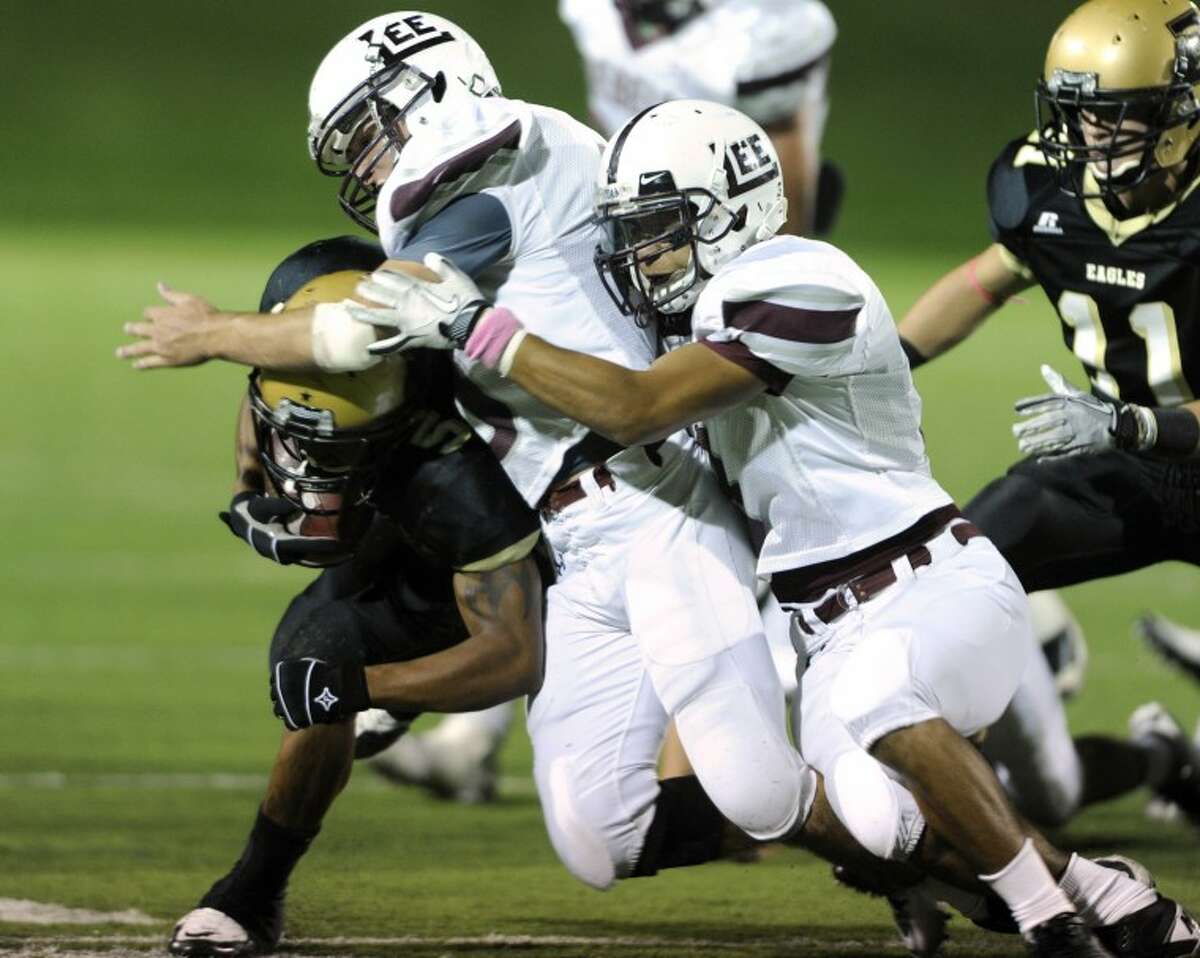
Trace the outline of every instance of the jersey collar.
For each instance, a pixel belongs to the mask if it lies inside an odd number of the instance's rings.
[[[1178,196],[1175,201],[1157,210],[1129,218],[1119,219],[1112,214],[1102,199],[1098,196],[1094,195],[1084,201],[1085,210],[1096,226],[1106,234],[1112,244],[1118,247],[1150,226],[1158,223],[1167,218],[1183,200],[1187,199],[1200,183],[1200,175],[1196,175],[1191,182]],[[1085,194],[1099,194],[1099,186],[1091,170],[1084,171],[1083,184]]]

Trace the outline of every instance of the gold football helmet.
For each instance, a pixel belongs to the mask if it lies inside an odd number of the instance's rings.
[[[1190,158],[1200,135],[1200,102],[1196,99],[1200,82],[1200,14],[1191,0],[1089,0],[1068,16],[1051,39],[1036,97],[1042,151],[1059,172],[1061,185],[1070,193],[1085,196],[1111,196],[1139,185],[1156,172],[1176,166]]]
[[[350,546],[365,529],[370,517],[367,508],[382,458],[407,426],[406,363],[387,360],[359,373],[295,373],[256,369],[250,376],[249,394],[259,457],[276,491],[297,506],[297,531],[304,535],[336,536]],[[282,309],[297,309],[323,302],[337,302],[351,295],[364,273],[347,270],[319,276],[308,281],[287,300]]]

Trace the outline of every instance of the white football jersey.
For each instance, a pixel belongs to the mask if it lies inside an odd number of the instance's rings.
[[[638,35],[637,25],[615,0],[559,0],[560,15],[572,33],[585,65],[590,112],[606,134],[614,134],[630,116],[667,99],[699,98],[737,107],[761,124],[770,124],[801,110],[813,115],[818,137],[827,110],[825,88],[828,56],[837,34],[833,16],[821,0],[716,0],[708,9],[683,24],[672,34],[651,40]]]
[[[376,213],[381,241],[387,254],[394,256],[422,223],[456,199],[474,193],[485,193],[502,202],[512,227],[511,249],[504,259],[475,278],[482,292],[499,306],[511,309],[531,332],[560,347],[594,355],[631,368],[646,368],[655,358],[654,336],[617,311],[600,280],[592,259],[601,235],[591,207],[603,141],[591,130],[560,111],[497,97],[479,99],[443,120],[442,130],[422,130],[402,150],[399,164],[382,188]],[[588,430],[530,396],[519,387],[456,351],[455,358],[464,379],[456,390],[460,410],[479,435],[489,443],[519,491],[530,504],[536,504],[558,472],[569,449],[588,436]]]
[[[747,514],[764,525],[766,533],[758,565],[762,575],[845,557],[908,528],[924,515],[953,501],[932,477],[920,428],[921,406],[890,312],[876,284],[845,254],[829,244],[782,235],[748,250],[719,271],[700,295],[693,314],[693,338],[766,380],[769,389],[751,402],[726,411],[706,423],[712,450],[737,488]]]

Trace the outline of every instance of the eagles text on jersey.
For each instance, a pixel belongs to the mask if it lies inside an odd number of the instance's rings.
[[[1013,258],[1012,265],[1040,284],[1060,317],[1064,341],[1083,364],[1096,391],[1108,397],[1138,404],[1170,406],[1193,400],[1200,377],[1200,197],[1195,190],[1200,181],[1194,172],[1175,202],[1155,212],[1120,218],[1099,198],[1080,199],[1059,191],[1055,173],[1038,147],[1036,134],[1010,143],[993,165],[988,178],[988,199],[993,236]]]

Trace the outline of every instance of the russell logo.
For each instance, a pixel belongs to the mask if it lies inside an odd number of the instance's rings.
[[[1062,235],[1063,231],[1059,223],[1059,217],[1057,213],[1048,211],[1042,211],[1036,223],[1033,228],[1033,232],[1039,234]]]

